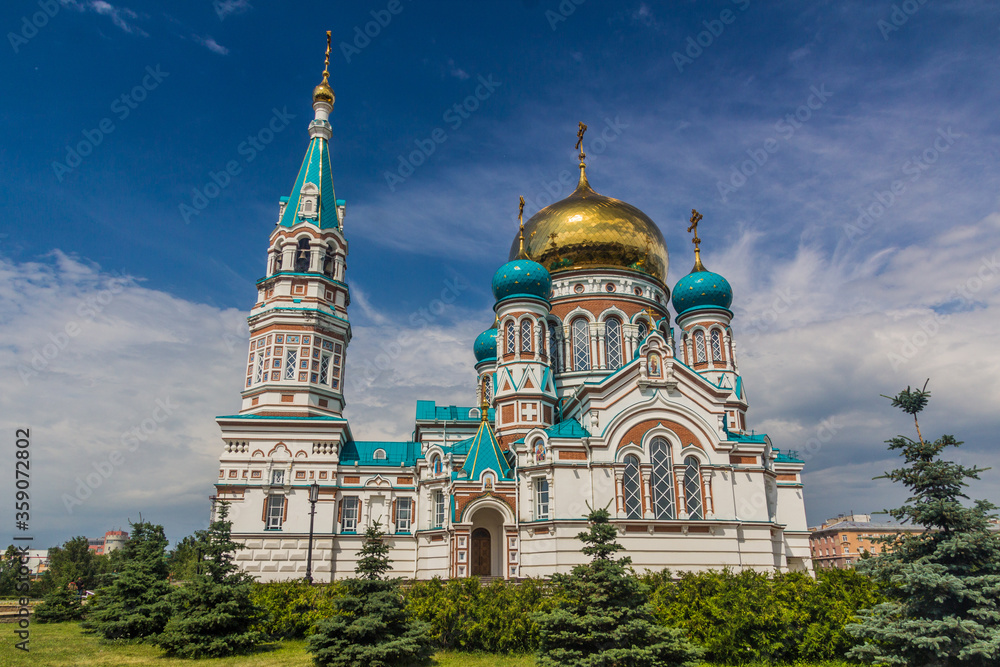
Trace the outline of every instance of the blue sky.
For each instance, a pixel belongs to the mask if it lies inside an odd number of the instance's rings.
[[[962,460],[995,466],[1000,367],[994,347],[1000,280],[998,65],[1000,6],[973,1],[795,3],[746,0],[715,2],[295,2],[32,1],[7,2],[0,11],[3,140],[0,144],[0,199],[5,205],[0,241],[0,369],[4,374],[0,425],[33,427],[38,537],[47,544],[124,525],[138,513],[165,524],[173,540],[203,524],[220,442],[212,417],[236,410],[248,312],[280,197],[290,189],[305,150],[312,89],[320,79],[326,29],[334,30],[331,64],[334,176],[338,197],[346,199],[355,336],[349,358],[348,414],[359,438],[407,437],[417,397],[468,405],[473,394],[471,341],[491,321],[489,281],[514,236],[517,196],[525,195],[527,214],[569,193],[577,121],[587,122],[590,183],[600,192],[635,204],[658,222],[671,252],[670,286],[691,267],[691,249],[684,222],[693,206],[703,213],[704,262],[733,283],[740,362],[751,393],[751,426],[770,432],[778,447],[811,449],[805,497],[811,523],[841,512],[874,510],[899,501],[901,493],[870,477],[894,463],[880,442],[908,426],[878,396],[933,377],[927,433],[950,432],[967,441]],[[60,498],[120,446],[121,435],[152,417],[157,400],[178,406],[78,507]],[[180,213],[233,160],[240,170],[195,217]],[[388,177],[438,130],[445,140],[401,181]],[[458,285],[458,299],[418,327],[413,320],[449,285]],[[71,323],[79,330],[52,358],[30,364]],[[973,491],[997,500],[996,474]]]

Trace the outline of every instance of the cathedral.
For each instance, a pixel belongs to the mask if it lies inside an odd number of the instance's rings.
[[[335,194],[330,144],[334,98],[327,67],[314,93],[306,156],[289,195],[281,198],[249,322],[250,339],[240,413],[217,418],[224,439],[212,515],[223,500],[229,503],[234,538],[247,546],[235,556],[242,569],[263,581],[301,578],[309,572],[317,582],[352,576],[365,529],[377,520],[386,532],[395,576],[419,579],[477,576],[503,578],[548,577],[585,561],[578,538],[590,508],[606,507],[636,570],[752,569],[770,572],[812,570],[801,477],[804,462],[748,428],[748,389],[740,372],[731,322],[733,293],[728,280],[701,264],[697,212],[691,211],[695,266],[671,289],[667,286],[668,252],[658,225],[635,206],[597,193],[588,181],[581,123],[579,182],[573,193],[521,222],[506,261],[493,276],[495,322],[471,343],[476,365],[470,371],[468,408],[417,400],[412,441],[357,441],[344,414],[345,361],[351,338],[344,201]]]

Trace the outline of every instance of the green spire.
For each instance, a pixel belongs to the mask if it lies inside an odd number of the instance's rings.
[[[488,419],[484,418],[476,435],[469,449],[468,455],[461,469],[467,474],[469,479],[478,480],[484,471],[491,470],[497,474],[498,480],[510,478],[511,474],[511,469],[505,458]],[[488,408],[483,407],[485,418]]]

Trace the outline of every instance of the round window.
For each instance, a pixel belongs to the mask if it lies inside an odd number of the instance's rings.
[[[614,292],[616,291],[616,287],[613,283],[610,283],[606,284],[605,288],[607,292]]]
[[[574,286],[574,292],[579,293],[585,292],[584,291],[585,287],[581,284],[578,284]]]
[[[642,296],[642,289],[638,287],[635,287],[633,291],[636,296]]]

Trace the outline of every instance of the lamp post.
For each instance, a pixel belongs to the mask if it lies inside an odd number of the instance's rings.
[[[318,499],[319,485],[314,481],[309,488],[309,501],[311,505],[310,518],[309,538],[307,552],[307,558],[306,581],[311,585],[313,582],[311,565],[314,522],[316,507],[316,503]]]

